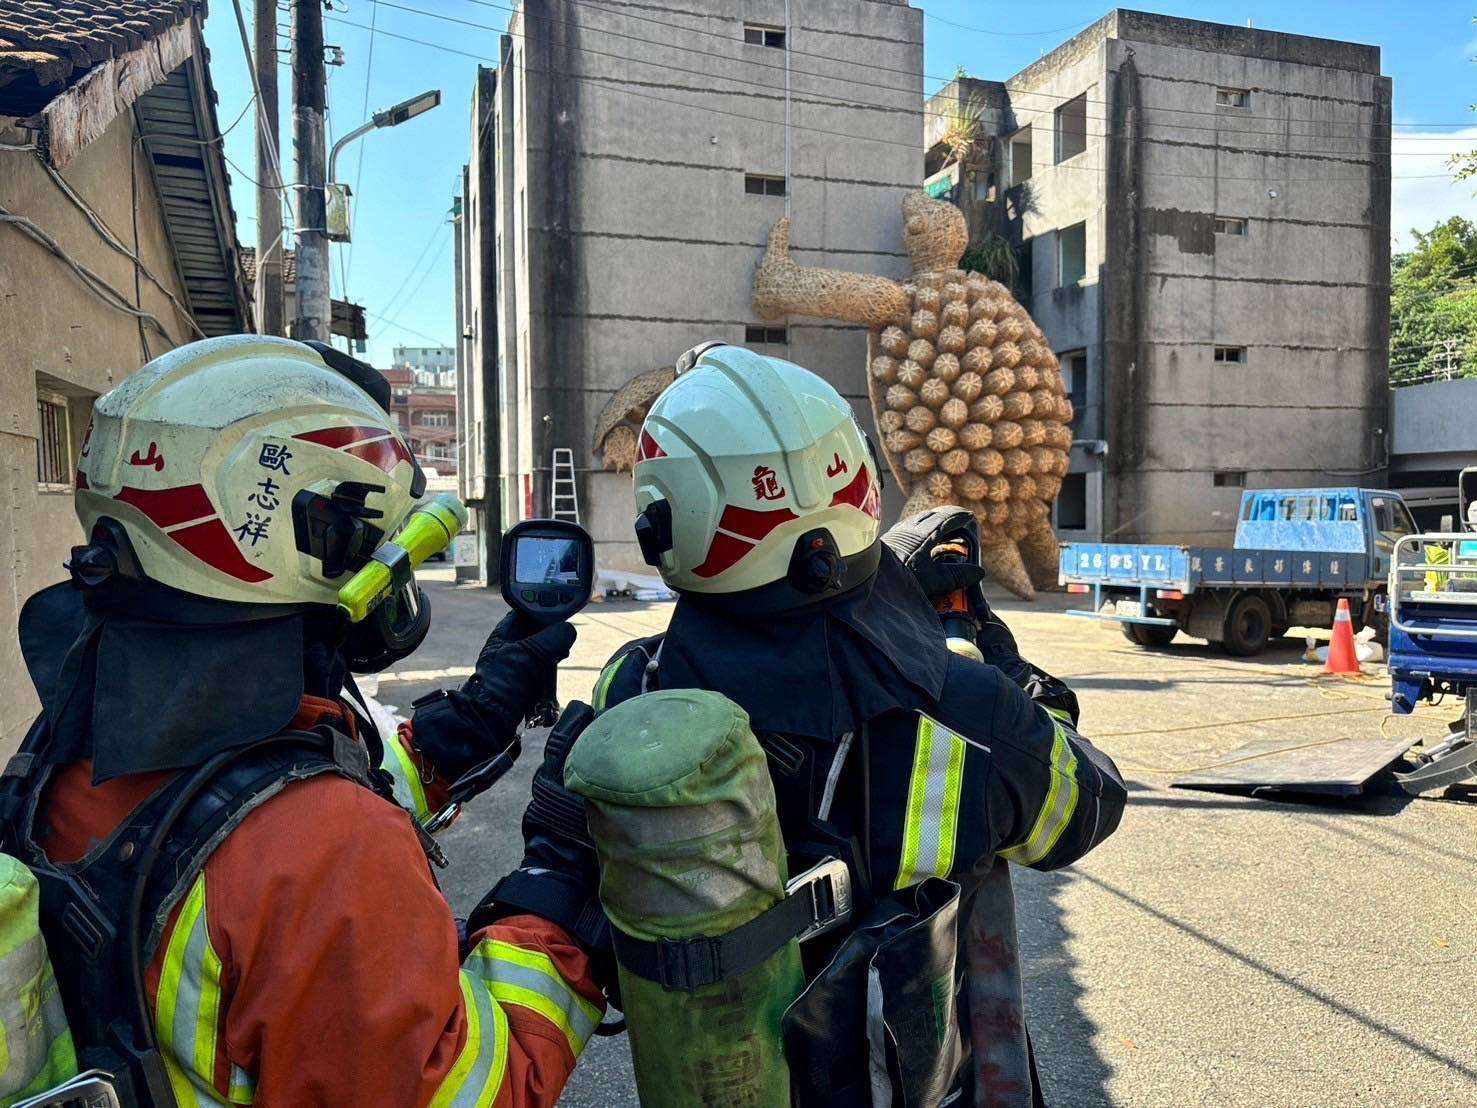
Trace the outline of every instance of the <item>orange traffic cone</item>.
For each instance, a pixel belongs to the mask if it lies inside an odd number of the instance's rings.
[[[1338,603],[1324,672],[1330,674],[1356,674],[1362,672],[1357,658],[1349,604],[1347,598],[1341,598]]]

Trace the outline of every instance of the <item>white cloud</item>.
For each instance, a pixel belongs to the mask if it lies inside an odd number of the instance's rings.
[[[1445,160],[1450,154],[1477,149],[1477,126],[1454,131],[1435,132],[1397,128],[1392,137],[1392,235],[1395,251],[1407,249],[1413,244],[1411,228],[1425,230],[1450,216],[1460,215],[1477,223],[1477,179],[1454,181]]]

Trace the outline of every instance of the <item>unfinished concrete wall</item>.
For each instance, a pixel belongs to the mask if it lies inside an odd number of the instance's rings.
[[[522,479],[534,474],[535,512],[548,511],[545,477],[553,446],[575,450],[584,520],[599,544],[602,564],[641,567],[631,531],[630,476],[599,472],[590,437],[604,402],[627,380],[710,338],[744,344],[748,325],[759,323],[749,303],[753,274],[773,221],[790,207],[798,261],[900,277],[908,269],[901,242],[900,199],[920,182],[922,13],[903,4],[855,0],[790,0],[790,138],[788,196],[747,194],[745,175],[786,176],[785,50],[743,42],[744,23],[784,27],[784,0],[697,0],[640,14],[563,0],[535,0],[514,17],[511,78],[500,83],[500,109],[514,149],[501,230],[515,320],[528,328],[528,350],[509,374],[526,393],[527,408],[514,417],[527,435],[527,449],[503,454]],[[799,319],[789,324],[787,344],[755,347],[811,367],[836,384],[866,418],[864,328]],[[519,219],[525,193],[530,211],[525,255]],[[550,83],[545,72],[579,75]],[[664,23],[658,37],[645,18]]]
[[[1006,192],[1016,231],[1031,247],[1034,288],[1029,308],[1058,353],[1087,349],[1091,376],[1080,438],[1103,437],[1109,442],[1100,515],[1102,537],[1126,541],[1220,541],[1230,537],[1242,487],[1380,482],[1385,458],[1388,321],[1390,80],[1379,76],[1379,51],[1372,47],[1116,10],[1008,81],[1015,127],[1032,126],[1032,178]],[[1058,165],[1057,113],[1074,97],[1085,96],[1086,148]],[[1085,276],[1075,287],[1062,287],[1061,245],[1070,227],[1086,223]],[[1073,472],[1096,471],[1103,459],[1074,449]]]
[[[0,757],[11,753],[38,709],[14,636],[20,606],[31,593],[66,576],[61,563],[83,538],[73,510],[71,481],[77,452],[90,415],[92,401],[151,358],[195,337],[187,321],[147,278],[135,283],[134,264],[110,248],[30,153],[0,150],[0,207],[33,220],[74,259],[92,269],[133,304],[158,317],[164,334],[101,302],[50,252],[12,227],[0,227],[0,376],[0,564],[5,574],[0,596]],[[149,163],[136,144],[132,113],[124,113],[83,149],[61,175],[176,298],[185,303],[185,293],[174,266]],[[38,392],[66,399],[70,428],[65,483],[41,486],[37,471]],[[0,123],[0,143],[23,144],[26,134]]]

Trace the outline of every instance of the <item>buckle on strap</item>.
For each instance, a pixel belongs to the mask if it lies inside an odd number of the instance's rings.
[[[798,941],[803,942],[839,927],[850,919],[853,905],[849,867],[840,858],[828,857],[787,882],[787,900],[798,895],[808,894],[810,902],[810,922],[796,937]]]
[[[744,974],[766,961],[792,940],[804,940],[842,925],[850,918],[852,907],[850,872],[844,861],[829,857],[787,883],[786,896],[750,921],[721,936],[650,940],[638,939],[612,927],[613,944],[618,962],[630,972],[660,984],[668,991],[693,991]]]
[[[656,966],[660,984],[668,991],[693,991],[723,980],[721,940],[709,937],[678,940],[666,939],[658,940]]]

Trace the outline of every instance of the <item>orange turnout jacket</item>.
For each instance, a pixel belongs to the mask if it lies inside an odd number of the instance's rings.
[[[159,1041],[180,1106],[234,1104],[294,1108],[312,1105],[467,1105],[519,1108],[553,1105],[603,1012],[604,1000],[590,975],[588,958],[558,926],[529,915],[510,917],[471,936],[467,958],[460,960],[457,928],[404,811],[348,779],[324,775],[295,782],[251,812],[215,851],[175,910],[148,968],[147,982]],[[75,861],[100,842],[169,774],[140,774],[92,786],[90,762],[78,762],[56,776],[46,792],[38,821],[38,841],[53,861]],[[439,799],[440,783],[425,784],[408,724],[387,745],[386,762],[405,798],[419,809]],[[291,727],[305,730],[325,721],[352,729],[352,718],[331,701],[306,697]]]

